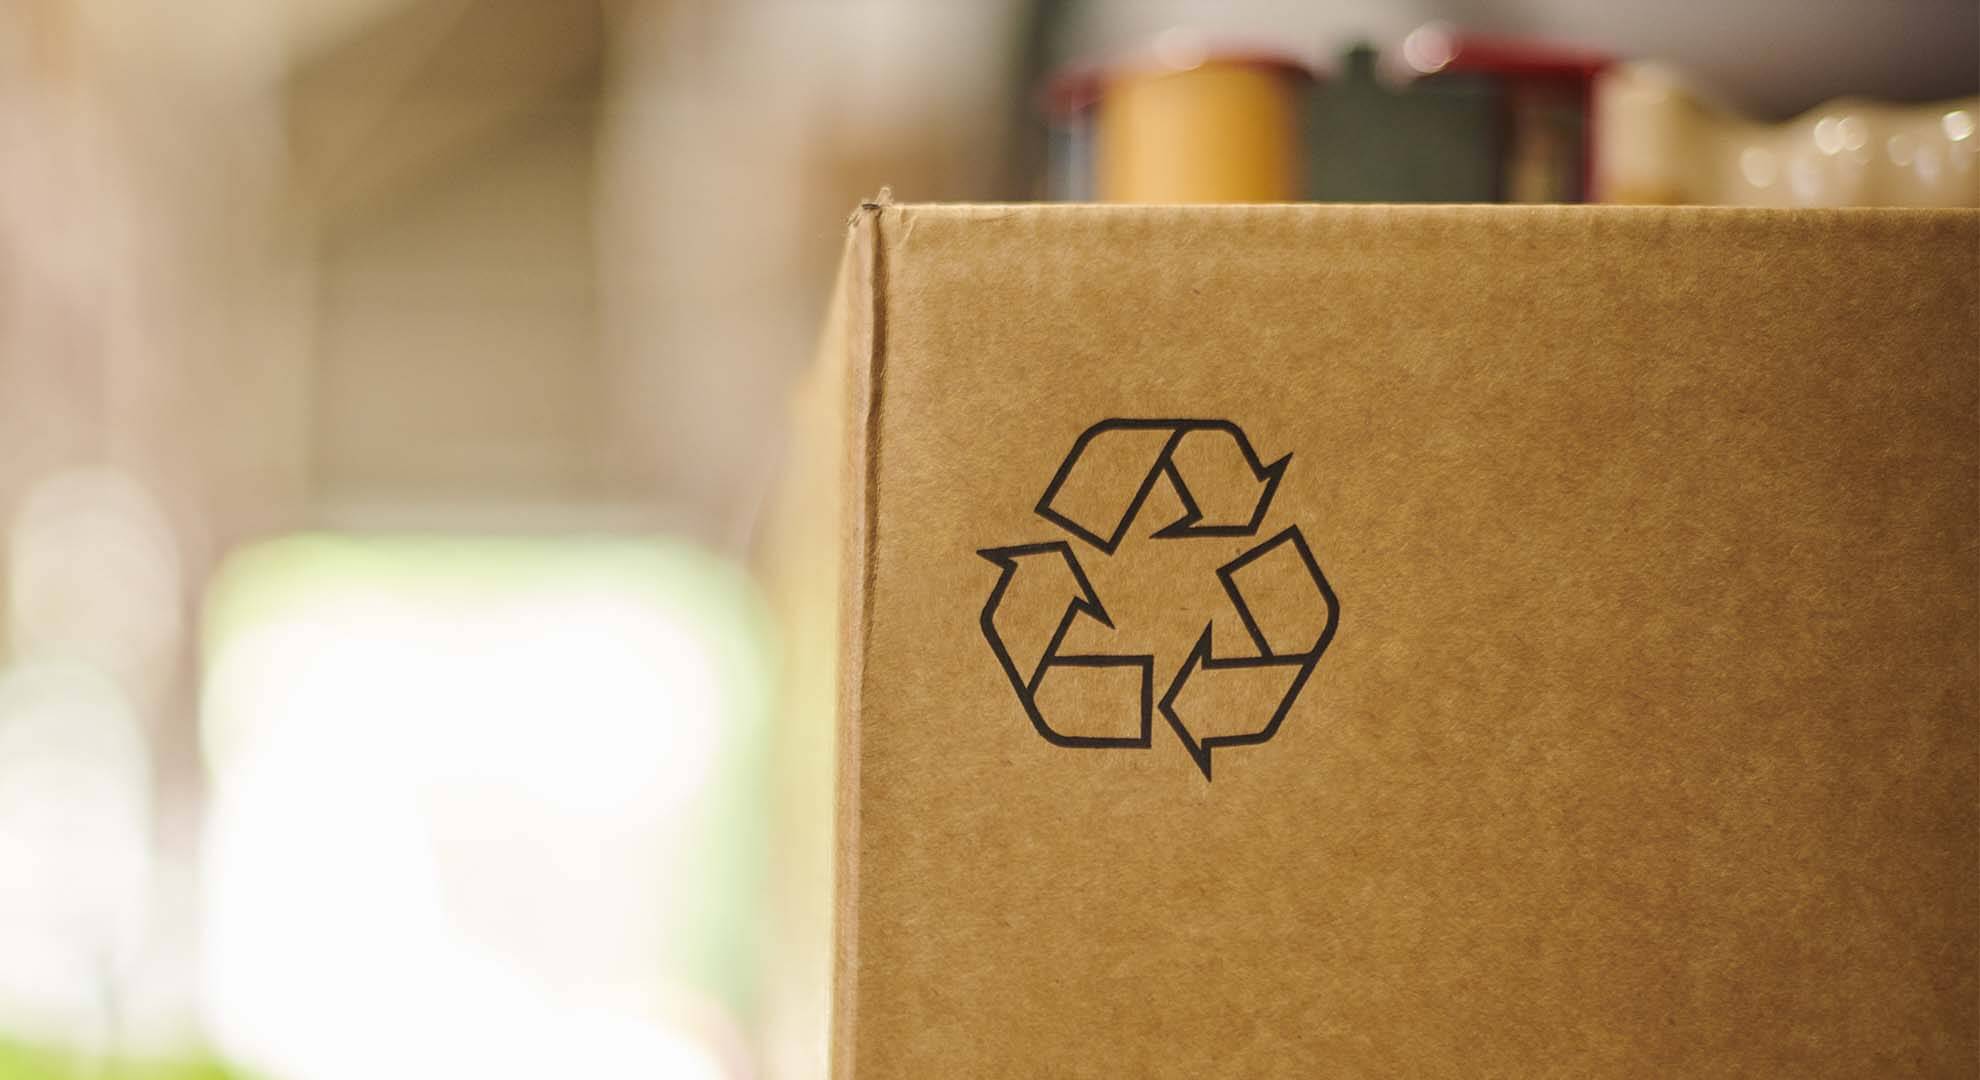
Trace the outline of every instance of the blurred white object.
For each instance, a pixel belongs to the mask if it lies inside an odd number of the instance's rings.
[[[1974,133],[1980,98],[1902,105],[1845,99],[1829,102],[1781,124],[1757,124],[1710,104],[1666,67],[1639,63],[1618,65],[1598,79],[1596,94],[1596,191],[1602,202],[1807,207],[1869,206],[1980,207],[1980,139]]]
[[[116,685],[94,670],[72,663],[39,663],[0,672],[0,959],[0,1032],[103,1051],[120,1041],[126,982],[143,946],[151,872],[152,780],[145,737],[132,707]]]

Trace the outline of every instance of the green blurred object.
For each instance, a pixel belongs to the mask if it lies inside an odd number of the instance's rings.
[[[232,1068],[212,1059],[198,1056],[155,1060],[105,1059],[76,1052],[31,1045],[0,1038],[0,1080],[255,1080],[250,1074]]]
[[[1419,77],[1403,88],[1391,88],[1377,75],[1375,49],[1361,44],[1344,54],[1338,76],[1314,83],[1307,121],[1309,198],[1325,202],[1494,202],[1501,198],[1502,91],[1493,78],[1463,72]]]

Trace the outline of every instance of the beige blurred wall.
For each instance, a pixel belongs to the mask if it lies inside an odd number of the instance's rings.
[[[166,521],[171,636],[163,659],[133,684],[155,776],[156,866],[146,929],[120,988],[135,1045],[197,1037],[200,825],[204,792],[196,696],[202,597],[218,562],[253,540],[303,529],[676,532],[738,557],[749,550],[783,451],[787,392],[810,358],[849,208],[888,183],[904,198],[965,199],[997,195],[1008,106],[1005,57],[1014,6],[1005,3],[593,0],[190,1],[167,9],[108,0],[23,0],[0,11],[0,556],[12,553],[4,529],[34,493],[80,469],[126,478]],[[796,929],[775,940],[786,972],[769,1025],[793,1030],[779,1075],[805,1075],[823,1008],[822,894],[830,859],[816,828],[779,875]],[[818,823],[830,761],[801,738],[779,769],[782,817]],[[61,587],[134,604],[82,548]],[[0,618],[0,674],[31,651]]]
[[[516,0],[407,0],[336,43],[299,59],[285,78],[291,196],[314,290],[305,341],[311,394],[306,445],[311,508],[335,524],[639,525],[686,533],[731,553],[746,549],[777,463],[787,388],[808,357],[847,209],[886,182],[917,198],[991,196],[1002,147],[1004,56],[1011,6],[889,3],[521,3]]]

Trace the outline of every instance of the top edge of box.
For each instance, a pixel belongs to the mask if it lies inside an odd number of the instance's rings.
[[[1980,217],[1980,208],[1864,206],[1822,207],[1770,207],[1721,205],[1426,203],[1083,203],[1061,202],[918,202],[866,201],[858,205],[859,212],[897,211],[965,217],[1018,214],[1044,216],[1316,216],[1343,215],[1563,217],[1682,216],[1746,216],[1785,219],[1805,217]]]

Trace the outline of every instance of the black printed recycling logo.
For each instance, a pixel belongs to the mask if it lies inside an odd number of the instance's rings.
[[[1102,419],[1077,438],[1033,510],[1083,547],[1061,538],[996,547],[978,552],[1001,570],[981,613],[981,630],[1037,734],[1060,748],[1145,751],[1153,746],[1154,718],[1158,711],[1208,781],[1214,750],[1260,744],[1274,738],[1336,633],[1340,606],[1302,532],[1294,524],[1259,538],[1291,454],[1263,462],[1243,429],[1226,420]],[[1093,582],[1101,570],[1136,602],[1135,618],[1175,624],[1167,629],[1193,640],[1179,660],[1147,649],[1098,650],[1075,642],[1134,638],[1118,623]],[[1212,573],[1221,593],[1214,601],[1221,608],[1205,622],[1202,605],[1193,608],[1168,598],[1205,584]],[[1173,568],[1199,549],[1212,558],[1201,584]],[[1135,524],[1158,501],[1180,514],[1166,523]]]

